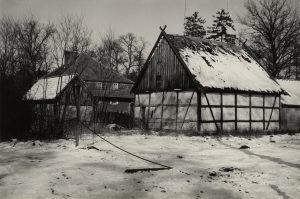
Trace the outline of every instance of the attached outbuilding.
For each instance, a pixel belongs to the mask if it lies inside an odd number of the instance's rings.
[[[276,81],[282,86],[280,87],[286,91],[286,94],[281,96],[281,125],[282,129],[289,129],[296,130],[300,129],[300,81],[298,80],[285,80],[281,79]]]
[[[155,129],[186,130],[195,130],[200,132],[211,131],[255,130],[263,130],[276,129],[280,128],[280,109],[279,102],[282,91],[280,87],[245,49],[232,45],[199,38],[167,34],[162,30],[131,91],[135,94],[135,117],[141,120],[146,128]]]
[[[47,130],[48,133],[56,133],[60,134],[63,133],[61,130],[66,123],[66,121],[91,121],[93,117],[92,104],[92,96],[84,82],[80,79],[78,75],[71,74],[73,75],[67,75],[55,76],[40,78],[29,90],[24,97],[25,101],[32,104],[33,108],[33,117],[32,130],[42,132]]]

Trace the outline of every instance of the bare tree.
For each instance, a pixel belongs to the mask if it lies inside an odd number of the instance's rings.
[[[20,69],[23,73],[23,77],[28,80],[28,86],[31,86],[32,81],[33,81],[41,75],[42,75],[43,71],[47,71],[48,69],[47,67],[51,64],[52,60],[51,61],[49,41],[51,36],[54,32],[54,27],[50,24],[45,25],[39,22],[34,16],[30,16],[25,18],[21,21],[17,23],[15,30],[16,30],[17,37],[18,59],[19,63],[21,67]]]
[[[124,52],[125,57],[125,61],[123,64],[125,74],[128,78],[131,71],[135,70],[140,70],[143,64],[144,60],[143,56],[145,51],[146,43],[143,38],[137,38],[137,36],[132,33],[128,33],[120,36],[119,39],[120,44]]]
[[[291,5],[291,1],[287,0],[249,0],[245,5],[248,14],[244,17],[240,17],[239,20],[242,24],[247,26],[251,32],[251,39],[253,43],[252,47],[256,50],[257,54],[263,55],[261,60],[264,66],[271,76],[276,77],[280,77],[280,72],[288,67],[292,64],[293,49],[294,42],[299,39],[299,18],[297,15],[297,10]]]
[[[16,28],[16,22],[11,18],[7,17],[3,17],[0,22],[0,75],[1,77],[13,75],[16,73],[17,69],[17,42],[16,37],[17,39]]]
[[[84,23],[84,17],[79,17],[65,16],[61,18],[58,24],[56,24],[56,30],[52,37],[52,54],[54,59],[57,66],[58,67],[62,65],[64,61],[64,50],[74,51],[80,53],[85,53],[89,51],[91,44],[91,36],[92,32]]]
[[[52,24],[42,24],[32,15],[21,20],[16,20],[10,17],[3,17],[0,21],[0,60],[1,64],[0,87],[0,107],[1,111],[0,120],[1,126],[0,131],[5,132],[9,132],[11,136],[17,136],[10,133],[13,132],[27,132],[22,128],[27,128],[30,123],[31,113],[30,105],[22,103],[22,98],[24,94],[36,79],[46,71],[51,63],[50,49],[49,40],[54,31]],[[15,125],[17,123],[20,125]]]
[[[97,59],[102,65],[112,69],[118,73],[120,72],[120,68],[122,64],[124,61],[123,50],[120,45],[119,41],[115,38],[114,33],[110,28],[105,35],[101,38],[101,43],[100,45],[96,47],[96,55]]]

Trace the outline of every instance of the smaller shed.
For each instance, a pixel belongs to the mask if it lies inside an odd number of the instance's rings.
[[[56,133],[58,129],[61,129],[65,122],[65,121],[78,120],[90,121],[92,116],[92,106],[91,95],[88,90],[83,81],[76,75],[66,75],[49,77],[45,77],[38,80],[30,89],[24,96],[24,100],[33,105],[33,121],[32,130],[41,132],[45,130],[56,131]]]
[[[300,81],[298,80],[287,80],[281,79],[276,81],[281,85],[282,90],[283,88],[287,93],[288,94],[282,95],[281,100],[282,111],[281,112],[281,128],[284,129],[292,129],[297,130],[295,129],[300,129]]]

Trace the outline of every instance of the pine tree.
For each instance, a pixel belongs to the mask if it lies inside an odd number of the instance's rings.
[[[193,15],[185,18],[186,20],[184,24],[184,35],[189,36],[198,37],[203,38],[206,34],[206,32],[204,26],[203,26],[206,21],[201,17],[197,15],[199,14],[198,12],[194,12]]]
[[[217,40],[215,39],[220,39],[221,42],[225,41],[226,42],[232,42],[232,41],[236,36],[228,33],[228,28],[230,28],[235,31],[234,24],[233,26],[233,21],[230,16],[228,11],[226,13],[224,9],[221,9],[221,11],[216,12],[217,16],[212,16],[216,19],[214,19],[212,27],[210,27],[210,32],[209,30],[210,36],[207,38]]]

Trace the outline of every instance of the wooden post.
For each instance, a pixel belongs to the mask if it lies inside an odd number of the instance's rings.
[[[176,91],[176,125],[175,129],[177,130],[178,118],[178,99],[179,101],[178,97],[179,93],[180,92]]]
[[[265,96],[263,93],[263,130],[265,130]]]
[[[144,106],[139,107],[141,108],[141,112],[142,124],[142,129],[146,129],[146,117],[145,119],[146,116],[145,115],[146,107]]]
[[[269,126],[272,116],[272,114],[274,109],[275,103],[276,105],[277,96],[275,96],[275,98],[272,108],[269,119],[267,125],[266,130],[268,130]]]
[[[77,124],[80,125],[80,85],[77,85],[75,82],[75,89],[74,98],[76,102],[76,106],[77,120]],[[79,132],[77,131],[75,131],[75,146],[77,147],[79,144]]]
[[[160,129],[164,128],[163,127],[163,111],[164,97],[164,92],[162,92],[162,96],[161,109],[161,120]]]
[[[135,108],[134,110],[135,105],[134,102],[131,102],[130,105],[130,124],[129,125],[131,130],[133,128],[134,120]]]
[[[181,127],[182,130],[183,124],[184,124],[187,113],[191,104],[191,102],[193,98],[195,91],[193,91],[191,98],[190,98],[188,106],[184,116],[183,121]]]
[[[210,111],[215,124],[217,131],[218,132],[219,132],[219,128],[215,119],[212,109],[210,105],[210,103],[206,94],[207,93],[204,93],[208,106]]]
[[[150,112],[150,108],[151,98],[151,93],[149,93],[148,107],[147,118],[146,129],[148,129],[149,125],[149,118],[150,114],[149,116]]]
[[[238,130],[237,125],[237,94],[235,91],[235,131],[237,131]]]
[[[221,127],[221,131],[223,131],[223,93],[220,93],[220,103],[221,113],[220,117],[221,121],[220,123]]]
[[[249,95],[249,129],[251,132],[252,128],[252,105],[251,96],[251,92]]]
[[[201,91],[198,91],[197,94],[197,129],[199,133],[201,130],[201,124],[202,120],[201,113]]]
[[[281,99],[281,95],[279,95],[279,128],[281,131],[282,125],[282,117],[281,116],[282,112]]]

